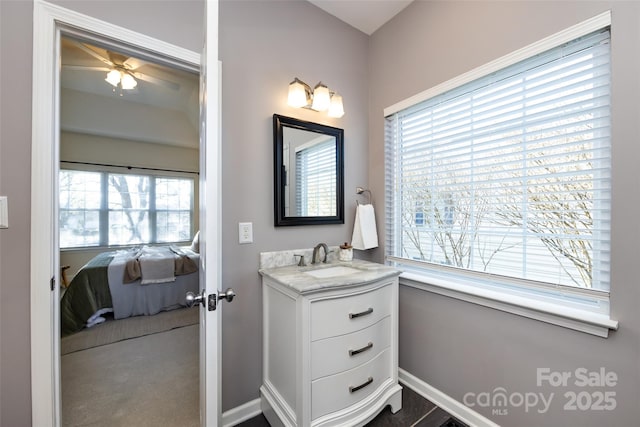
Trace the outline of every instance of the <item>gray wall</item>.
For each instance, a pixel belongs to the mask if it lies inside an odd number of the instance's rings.
[[[383,108],[607,10],[612,9],[612,86],[613,172],[612,279],[611,291],[612,317],[620,322],[620,329],[604,339],[407,287],[400,287],[400,367],[461,402],[466,392],[490,392],[502,386],[509,392],[556,392],[549,413],[543,415],[509,406],[507,416],[492,415],[490,409],[480,409],[481,413],[504,426],[570,426],[637,425],[640,414],[638,399],[640,392],[639,359],[640,312],[637,308],[639,294],[635,256],[640,235],[636,214],[639,206],[637,163],[639,134],[640,62],[638,53],[640,2],[525,2],[489,2],[419,1],[412,4],[371,37],[369,73],[370,84],[369,123],[369,185],[374,194],[383,195]],[[536,368],[571,371],[581,367],[596,371],[600,366],[619,375],[618,386],[608,389],[616,392],[617,408],[613,411],[564,411],[565,391],[597,391],[601,388],[537,388]],[[382,260],[383,250],[377,249],[377,259]]]
[[[0,195],[8,196],[9,220],[10,229],[0,229],[0,426],[27,426],[31,420],[30,377],[29,246],[30,194],[31,97],[32,31],[32,6],[30,2],[9,2],[1,1],[0,9]]]
[[[112,138],[75,132],[61,132],[60,143],[60,161],[98,163],[123,166],[129,166],[193,172],[199,172],[199,148],[182,147],[171,145],[149,143],[131,139]]]
[[[31,104],[33,4],[31,0],[0,0],[0,138],[0,194],[9,197],[9,229],[0,230],[0,426],[29,426],[31,418],[30,375],[30,314],[29,307],[30,285],[29,239],[30,233],[30,188]],[[126,14],[110,0],[56,2],[68,8],[160,39],[197,52],[202,48],[203,1],[154,1],[152,7],[148,1],[128,1]]]
[[[304,1],[223,1],[220,5],[220,56],[223,66],[222,74],[223,240],[223,287],[232,286],[238,295],[233,304],[225,307],[223,319],[223,409],[227,410],[257,397],[262,375],[262,300],[260,278],[257,271],[259,252],[312,247],[319,242],[337,245],[351,238],[356,196],[354,187],[367,185],[368,156],[367,111],[367,55],[368,37]],[[345,133],[345,225],[287,227],[273,227],[273,152],[272,117],[274,113],[343,128]],[[313,87],[320,80],[344,96],[345,114],[341,119],[331,119],[325,114],[286,106],[288,85],[296,76]],[[254,244],[238,245],[238,222],[253,221]]]

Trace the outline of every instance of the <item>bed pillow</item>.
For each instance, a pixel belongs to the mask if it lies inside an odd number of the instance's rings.
[[[199,230],[195,235],[192,242],[190,249],[199,254]]]

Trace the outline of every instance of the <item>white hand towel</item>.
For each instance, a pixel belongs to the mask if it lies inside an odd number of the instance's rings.
[[[375,213],[373,205],[369,204],[364,205],[360,204],[357,206],[353,234],[351,243],[354,249],[363,250],[378,247],[378,239],[375,218]]]

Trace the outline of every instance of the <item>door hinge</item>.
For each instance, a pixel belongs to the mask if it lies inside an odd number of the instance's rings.
[[[53,291],[54,291],[55,287],[55,282],[56,284],[55,277],[56,276],[52,276],[50,280],[50,290]]]

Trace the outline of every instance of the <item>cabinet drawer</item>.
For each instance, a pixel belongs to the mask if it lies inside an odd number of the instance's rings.
[[[391,318],[387,316],[374,325],[353,333],[311,342],[311,378],[315,379],[349,370],[369,361],[383,350],[390,346],[391,338]]]
[[[366,328],[378,322],[392,313],[392,284],[391,284],[372,291],[355,295],[318,301],[311,303],[311,341],[346,334]]]
[[[311,395],[311,411],[312,419],[343,409],[365,398],[379,387],[386,380],[391,377],[390,361],[391,351],[388,347],[370,361],[354,369],[338,374],[312,381]]]

